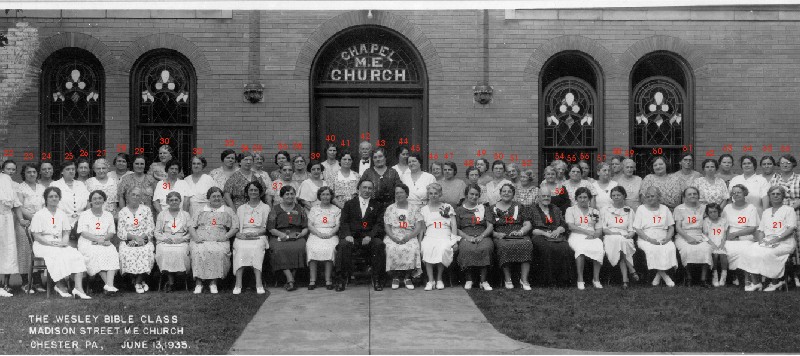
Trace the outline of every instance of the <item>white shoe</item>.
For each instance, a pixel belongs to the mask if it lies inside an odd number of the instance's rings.
[[[76,289],[73,289],[72,291],[72,295],[80,299],[92,299],[91,297],[80,291]]]
[[[118,292],[118,289],[112,286],[106,285],[104,285],[103,288],[105,291],[112,292]]]
[[[149,286],[148,284],[143,282],[142,284],[141,282],[142,287],[144,291],[144,292],[148,292],[149,290]]]
[[[763,290],[763,286],[760,282],[759,284],[750,284],[748,290],[746,286],[746,289],[744,290],[749,291],[759,291]]]
[[[726,285],[727,279],[727,271],[722,271],[719,278],[718,285],[719,287],[723,287]]]
[[[483,282],[481,283],[480,284],[480,288],[483,290],[488,291],[492,291],[493,289],[489,283],[487,282]]]
[[[201,294],[203,289],[203,285],[200,283],[198,283],[195,288],[194,290],[194,294]]]
[[[800,287],[800,278],[796,277],[794,277],[794,282],[796,287]]]
[[[719,287],[719,283],[717,277],[716,279],[716,275],[714,276],[712,276],[711,281],[712,286],[715,287]]]
[[[472,289],[473,285],[473,282],[471,281],[466,281],[464,285],[464,289],[467,290],[468,290]]]
[[[241,287],[235,287],[232,292],[232,294],[236,295],[241,294]]]
[[[433,282],[427,282],[425,287],[424,289],[425,291],[429,291],[433,290],[435,283]]]
[[[444,285],[443,281],[437,281],[436,284],[436,289],[441,290],[445,289],[445,285]]]
[[[735,286],[739,286],[740,282],[739,284],[739,280],[738,278],[734,278],[734,281],[733,279],[732,284]]]
[[[213,294],[217,294],[218,292],[217,286],[215,285],[210,285],[209,290],[210,288],[210,293]]]
[[[140,284],[136,284],[135,287],[136,293],[141,294],[143,294],[145,292],[143,286]]]
[[[585,282],[577,282],[577,288],[580,290],[584,290],[585,288]]]
[[[772,292],[777,290],[781,288],[784,284],[783,280],[779,282],[774,284],[770,284],[762,291],[767,292]]]
[[[510,281],[506,281],[505,284],[505,288],[508,289],[513,289],[514,287],[513,282]]]
[[[652,285],[655,286],[659,286],[660,283],[662,278],[660,273],[657,273],[653,281],[652,280]]]
[[[664,276],[664,277],[665,283],[668,287],[675,287],[675,284],[673,280],[667,275]]]
[[[11,297],[14,295],[4,289],[0,288],[0,297]]]
[[[600,281],[593,281],[593,284],[594,288],[601,289],[603,288],[602,283],[601,285]]]
[[[530,291],[531,289],[530,284],[521,280],[520,279],[520,283],[523,290]]]
[[[410,279],[405,279],[404,282],[406,289],[410,290],[414,290],[415,288],[415,287],[412,280]]]
[[[58,286],[54,286],[54,289],[61,297],[68,298],[72,297],[72,295],[66,292],[61,290]]]
[[[260,287],[256,288],[257,295],[258,294],[265,294],[265,289],[263,287]]]

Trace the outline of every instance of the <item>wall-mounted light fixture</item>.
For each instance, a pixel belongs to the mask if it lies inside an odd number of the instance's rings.
[[[0,34],[0,47],[4,47],[4,46],[8,45],[9,40],[8,39],[4,34]]]
[[[244,86],[244,91],[243,96],[244,100],[254,104],[264,101],[264,85],[257,83],[252,83]]]
[[[480,84],[473,87],[474,100],[482,105],[486,105],[492,101],[493,89],[490,85],[486,84]]]

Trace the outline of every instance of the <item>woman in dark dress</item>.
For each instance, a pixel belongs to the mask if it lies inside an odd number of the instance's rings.
[[[552,203],[551,192],[546,190],[540,190],[536,204],[531,208],[532,228],[532,242],[534,246],[533,258],[534,264],[534,282],[538,285],[566,285],[570,283],[574,261],[573,253],[567,242],[567,226],[560,209]]]
[[[459,244],[458,263],[466,277],[464,289],[471,289],[473,284],[472,272],[478,268],[480,272],[480,289],[485,290],[493,290],[486,278],[488,268],[491,264],[491,258],[494,251],[494,244],[492,240],[493,224],[487,218],[487,209],[485,205],[478,203],[481,193],[481,188],[476,184],[469,184],[464,191],[465,198],[463,203],[455,209],[458,232],[461,238]]]
[[[531,224],[527,209],[518,203],[513,201],[515,193],[515,187],[510,183],[506,183],[500,189],[500,200],[487,211],[487,220],[493,224],[494,228],[493,233],[498,265],[502,267],[505,278],[505,289],[514,289],[509,264],[520,263],[521,287],[525,290],[531,290],[528,278],[533,246],[530,239]]]
[[[547,191],[550,197],[550,203],[558,208],[563,215],[567,208],[571,206],[571,201],[564,185],[564,181],[559,181],[557,177],[557,171],[551,166],[549,166],[544,169],[544,176],[545,178],[541,184],[540,191]]]
[[[296,201],[296,189],[291,186],[283,186],[280,190],[281,203],[274,206],[268,217],[267,228],[271,235],[269,245],[272,252],[271,264],[274,272],[283,271],[287,281],[285,288],[288,291],[296,290],[294,275],[295,276],[296,269],[306,267],[306,237],[308,233],[308,220],[304,210]]]

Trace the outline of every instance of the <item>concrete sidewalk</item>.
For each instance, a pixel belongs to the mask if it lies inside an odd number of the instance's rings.
[[[530,354],[575,353],[576,351],[546,348],[512,340],[494,329],[463,289],[457,287],[436,291],[386,289],[380,293],[364,286],[354,286],[341,293],[319,289],[313,291],[301,290],[289,293],[279,289],[270,290],[271,294],[230,350],[231,354]]]

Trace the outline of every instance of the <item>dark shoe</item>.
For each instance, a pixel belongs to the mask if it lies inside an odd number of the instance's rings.
[[[374,285],[374,290],[377,291],[382,291],[383,289],[383,283],[379,282],[376,282]]]
[[[335,289],[335,288],[334,284],[330,282],[326,282],[326,288],[327,290],[331,290]]]
[[[709,283],[705,280],[701,281],[701,287],[705,288],[709,288],[710,287]]]
[[[629,274],[630,278],[632,282],[637,283],[640,281],[640,277],[638,273],[637,272],[633,272]]]
[[[294,282],[287,282],[285,285],[286,292],[287,291],[293,291],[297,289]]]
[[[337,292],[341,292],[344,291],[346,287],[344,282],[339,282],[338,284],[337,282],[336,290]]]
[[[313,290],[317,287],[316,286],[315,282],[311,283],[310,283],[307,288],[309,290]]]
[[[170,293],[173,291],[173,287],[174,288],[172,283],[167,283],[164,289],[165,293]]]

